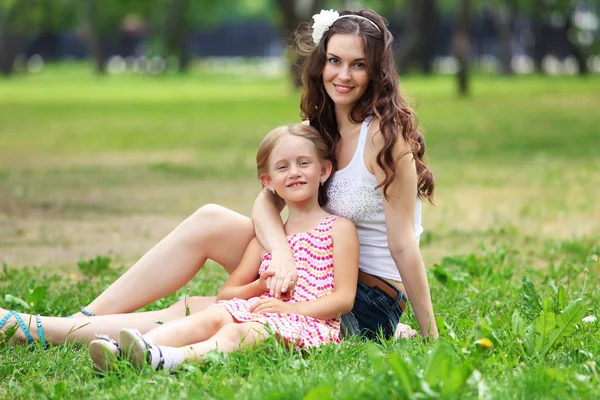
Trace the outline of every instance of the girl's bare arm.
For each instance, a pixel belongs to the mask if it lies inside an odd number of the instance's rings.
[[[299,303],[285,303],[277,299],[266,298],[258,301],[252,310],[254,312],[271,312],[300,314],[324,320],[338,317],[352,310],[356,293],[358,273],[359,245],[356,229],[352,223],[348,220],[338,217],[332,229],[333,247],[334,283],[334,292],[318,299]]]
[[[217,300],[229,300],[235,298],[250,299],[248,298],[259,296],[267,291],[266,283],[264,278],[259,278],[258,273],[261,261],[261,255],[264,250],[255,237],[248,245],[240,263],[227,280],[217,295]]]

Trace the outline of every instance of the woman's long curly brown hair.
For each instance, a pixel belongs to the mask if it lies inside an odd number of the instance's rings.
[[[359,15],[372,21],[378,28],[362,18],[347,17],[336,20],[324,34],[319,44],[315,46],[312,38],[309,24],[303,24],[297,34],[298,53],[305,57],[303,65],[303,89],[301,97],[301,116],[320,132],[330,149],[332,159],[336,168],[335,147],[340,138],[334,111],[334,103],[326,93],[322,78],[322,73],[325,67],[328,41],[333,34],[351,34],[362,38],[367,62],[367,69],[370,80],[367,90],[354,106],[350,115],[351,122],[360,123],[370,116],[378,118],[384,143],[376,158],[378,166],[385,172],[385,179],[375,189],[383,187],[383,195],[388,198],[387,190],[396,177],[396,164],[403,155],[412,153],[415,161],[418,178],[418,197],[432,201],[435,183],[434,176],[423,161],[425,150],[424,137],[418,129],[416,116],[400,95],[398,77],[392,51],[393,38],[383,18],[370,9],[358,11],[343,11],[339,15]],[[412,150],[394,159],[393,148],[400,134]]]

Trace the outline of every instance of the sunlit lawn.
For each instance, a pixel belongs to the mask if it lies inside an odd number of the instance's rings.
[[[56,347],[46,352],[0,347],[0,396],[12,398],[49,397],[156,397],[183,396],[251,398],[301,398],[308,394],[317,398],[397,398],[417,391],[425,396],[512,398],[592,398],[600,395],[597,369],[600,333],[597,324],[581,324],[582,315],[599,315],[597,305],[600,244],[600,136],[600,77],[475,77],[470,99],[456,98],[453,78],[408,76],[401,84],[413,101],[426,137],[430,164],[437,177],[436,206],[425,207],[422,252],[429,270],[433,298],[443,336],[438,345],[413,341],[369,346],[355,341],[305,354],[291,354],[269,343],[266,351],[250,351],[227,357],[214,356],[204,366],[189,366],[177,376],[124,370],[122,375],[101,379],[93,377],[85,346]],[[33,310],[48,314],[68,315],[104,289],[121,271],[200,205],[213,201],[248,215],[258,188],[254,170],[254,152],[262,136],[275,126],[299,121],[298,95],[283,78],[267,78],[257,68],[239,76],[197,71],[190,76],[150,77],[139,76],[93,77],[85,65],[51,66],[39,75],[0,80],[0,261],[8,265],[0,277],[0,306],[26,311],[6,294],[24,299]],[[212,263],[189,284],[191,294],[214,294],[226,275]],[[101,270],[103,276],[94,276],[90,263],[76,264],[99,255],[111,257],[116,271]],[[150,308],[166,306],[186,294],[184,289]],[[474,343],[483,336],[492,340],[493,348],[485,350]],[[404,321],[416,326],[411,312]]]

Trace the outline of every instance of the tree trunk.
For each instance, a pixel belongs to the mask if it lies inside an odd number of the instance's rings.
[[[534,68],[536,73],[543,74],[544,72],[542,65],[543,59],[546,53],[546,41],[544,17],[545,13],[545,2],[542,0],[535,0],[532,15],[532,27],[534,40],[532,57],[534,61]]]
[[[84,9],[85,18],[87,25],[87,38],[90,55],[94,61],[95,71],[97,74],[102,75],[106,73],[106,55],[103,48],[102,37],[98,21],[98,0],[85,0]]]
[[[188,29],[185,20],[185,13],[188,8],[189,0],[172,0],[169,9],[165,23],[163,38],[165,56],[175,55],[179,62],[179,72],[186,72],[189,66],[190,57],[187,40]]]
[[[283,22],[282,28],[288,49],[288,58],[290,62],[290,71],[295,87],[302,87],[302,75],[301,67],[304,59],[296,54],[294,50],[294,34],[301,22],[311,22],[311,17],[323,8],[324,0],[277,0],[277,5],[282,16]]]
[[[512,59],[513,55],[512,46],[512,39],[515,26],[517,7],[516,0],[510,0],[506,6],[498,6],[495,11],[495,21],[499,35],[499,57],[501,70],[501,74],[506,75],[513,75],[514,71],[512,67]]]
[[[574,35],[572,31],[573,29],[572,15],[568,15],[564,28],[564,33],[567,43],[568,53],[575,57],[579,65],[579,69],[578,71],[580,76],[584,76],[588,74],[588,69],[585,55],[581,48],[572,40]]]
[[[459,94],[461,96],[467,96],[469,93],[469,61],[470,49],[469,32],[471,16],[471,0],[461,0],[460,5],[456,31],[454,39],[454,53],[458,63],[458,71],[457,75]]]
[[[25,39],[23,35],[14,32],[14,28],[13,23],[18,20],[27,10],[31,10],[34,1],[26,0],[21,0],[13,3],[12,7],[8,9],[4,17],[0,16],[0,74],[7,76],[11,75],[14,71],[14,63],[19,54],[23,52],[25,45]]]
[[[416,61],[420,63],[423,72],[427,74],[431,73],[433,61],[433,45],[435,30],[435,22],[436,0],[410,0],[409,8],[406,20],[406,24],[400,36],[400,42],[395,55],[397,67],[401,73],[407,71],[412,63]]]

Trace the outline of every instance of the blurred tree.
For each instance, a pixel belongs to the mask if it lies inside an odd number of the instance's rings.
[[[118,36],[122,33],[121,29],[124,19],[128,15],[146,15],[156,6],[156,2],[144,0],[85,0],[80,3],[82,19],[84,23],[89,51],[94,63],[96,73],[101,74],[105,73],[107,59],[109,55],[107,51],[107,41]]]
[[[59,38],[59,35],[65,30],[73,27],[77,21],[77,13],[76,0],[38,0],[37,5],[29,10],[29,14],[38,28],[30,29],[28,33],[34,33],[35,34],[28,46],[28,52],[41,55],[45,59],[56,57]]]
[[[288,45],[288,57],[290,64],[290,71],[295,87],[302,87],[301,67],[303,59],[294,51],[290,50],[295,48],[294,40],[296,31],[301,23],[310,23],[312,16],[317,13],[323,8],[325,0],[277,0],[276,4],[280,13],[282,30],[286,41]]]
[[[152,36],[150,40],[152,43],[150,52],[165,57],[173,57],[177,59],[179,72],[186,72],[191,61],[192,51],[189,41],[189,34],[194,29],[202,29],[213,28],[233,20],[254,18],[258,16],[265,17],[268,0],[222,0],[218,1],[176,0],[154,0],[154,7],[149,8],[144,14],[149,23]]]
[[[33,22],[30,12],[36,2],[35,0],[0,0],[0,73],[6,76],[11,75],[14,71],[14,66],[16,58],[22,53],[25,45],[25,33]]]
[[[190,53],[187,38],[189,32],[189,28],[185,16],[189,6],[189,0],[171,0],[164,24],[163,35],[164,50],[167,56],[175,56],[178,60],[178,67],[180,72],[186,72],[190,61]]]
[[[409,64],[414,61],[419,61],[423,73],[428,74],[432,73],[435,28],[436,24],[436,0],[408,0],[408,4],[404,28],[401,33],[399,42],[396,52],[396,61],[399,71],[404,72],[409,68]]]
[[[472,9],[471,11],[472,4],[471,0],[460,0],[460,8],[458,14],[458,19],[454,39],[454,54],[458,63],[458,70],[457,74],[458,82],[459,95],[466,96],[469,94],[469,67],[470,45],[469,32]]]
[[[494,20],[494,24],[498,33],[498,40],[500,71],[502,75],[512,75],[514,72],[512,65],[513,52],[512,45],[512,41],[515,29],[518,7],[518,0],[495,0],[492,4],[488,4],[487,10],[492,14]]]

